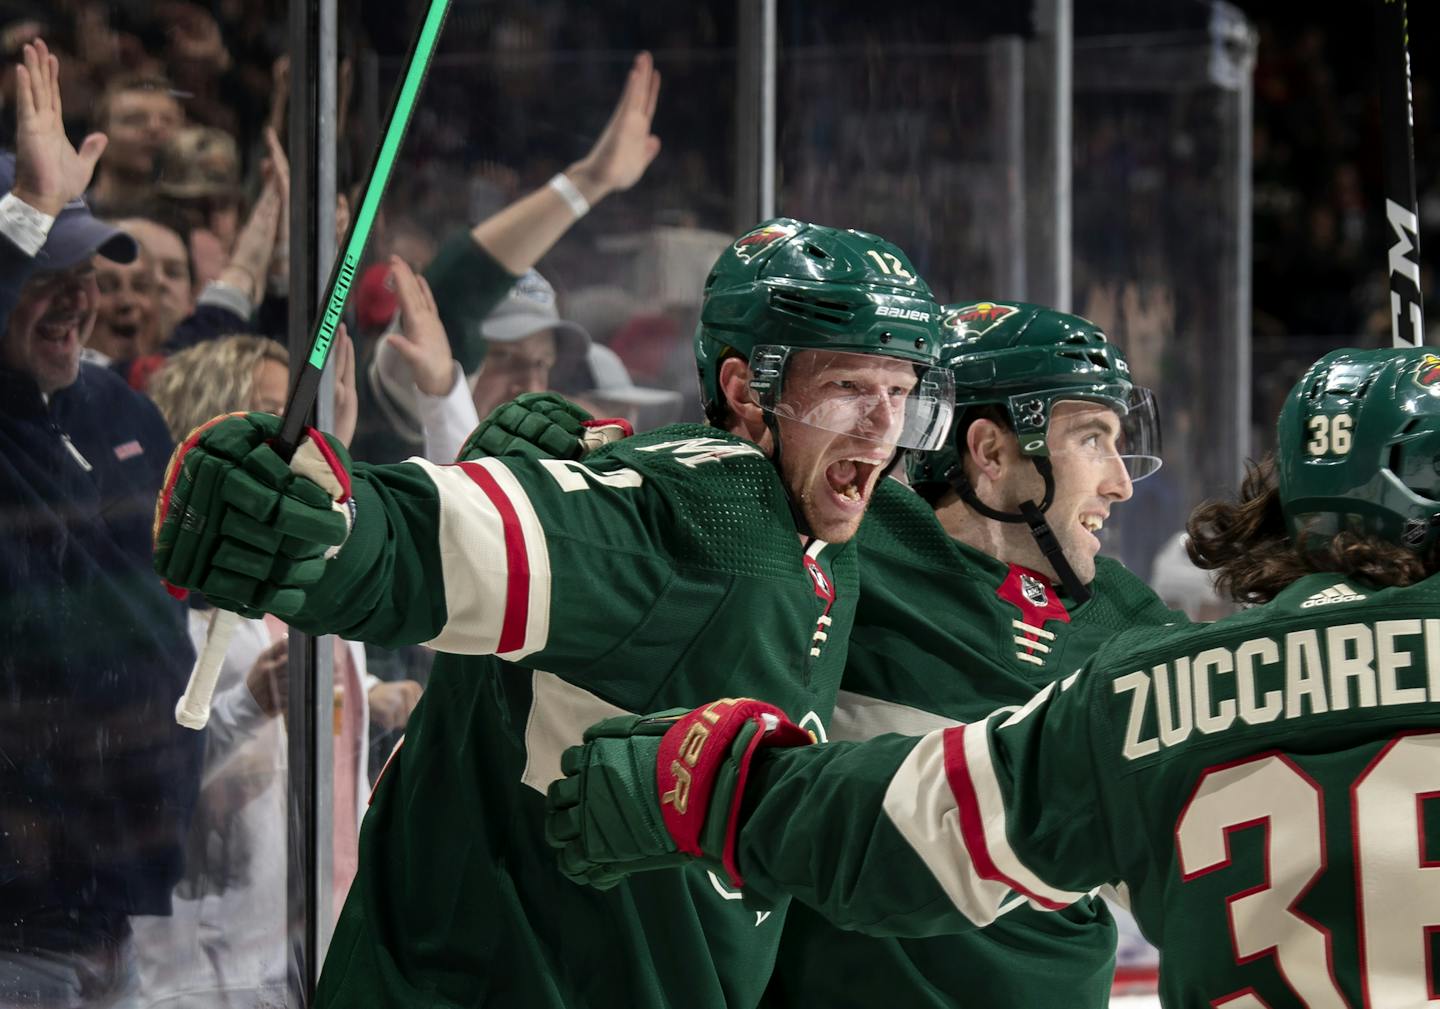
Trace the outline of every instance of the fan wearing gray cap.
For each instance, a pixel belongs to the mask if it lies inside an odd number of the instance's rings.
[[[139,250],[133,238],[93,217],[79,196],[58,205],[56,199],[27,188],[36,180],[25,178],[12,155],[0,155],[0,188],[8,192],[0,201],[0,233],[11,240],[0,252],[0,313],[5,319],[5,330],[0,349],[0,365],[29,376],[46,396],[71,385],[78,378],[81,352],[94,328],[100,296],[91,256],[98,255],[123,265],[135,261]],[[81,158],[88,152],[82,145]]]
[[[526,392],[539,392],[549,388],[551,371],[570,362],[578,365],[591,345],[588,333],[578,324],[560,319],[554,289],[538,271],[531,269],[517,281],[508,294],[479,325],[480,334],[486,345],[486,354],[471,379],[471,391],[477,414],[483,417],[499,404]]]
[[[401,311],[377,347],[369,369],[369,380],[378,405],[397,432],[413,441],[423,438],[426,458],[452,460],[469,432],[495,407],[524,393],[549,390],[552,370],[578,371],[592,345],[585,329],[558,316],[554,288],[533,268],[523,275],[477,328],[485,352],[478,367],[467,376],[451,355],[451,346],[425,284],[398,261],[391,266]]]
[[[198,786],[204,738],[174,725],[170,713],[194,661],[183,604],[166,593],[150,566],[150,522],[172,444],[157,408],[108,369],[80,362],[81,351],[95,323],[98,295],[92,256],[128,263],[138,256],[133,238],[95,219],[81,198],[107,139],[92,133],[76,151],[64,134],[57,60],[39,40],[24,46],[24,64],[16,72],[16,155],[0,160],[0,420],[0,709],[5,725],[0,775],[0,864],[5,866],[0,930],[0,1003],[7,1005],[120,1005],[136,995],[130,917],[171,914],[171,895],[183,869],[183,846]]]
[[[620,356],[607,346],[595,342],[588,349],[585,362],[573,391],[566,389],[559,390],[596,417],[624,419],[636,433],[642,433],[676,421],[682,408],[682,394],[674,390],[636,385]]]

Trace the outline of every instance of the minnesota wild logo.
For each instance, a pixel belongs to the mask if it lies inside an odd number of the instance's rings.
[[[776,242],[788,238],[796,232],[793,227],[781,225],[768,225],[759,228],[739,238],[732,247],[739,258],[748,264],[753,259]]]
[[[1414,377],[1417,384],[1436,394],[1440,394],[1440,356],[1430,353],[1426,353],[1421,360]]]
[[[995,303],[981,302],[957,307],[946,312],[942,319],[942,325],[952,330],[957,337],[964,338],[981,336],[1008,317],[1018,311],[1016,307]]]

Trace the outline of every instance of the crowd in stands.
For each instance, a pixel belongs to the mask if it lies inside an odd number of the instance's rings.
[[[7,111],[15,155],[0,163],[0,316],[4,326],[0,436],[6,443],[0,526],[6,557],[0,667],[8,732],[0,774],[0,1005],[280,1005],[292,967],[287,926],[287,629],[277,620],[245,620],[227,654],[204,734],[177,727],[173,707],[215,612],[198,593],[174,599],[148,569],[150,522],[171,448],[212,416],[231,410],[281,412],[287,399],[289,169],[284,136],[283,57],[270,66],[271,105],[224,101],[251,81],[225,47],[219,20],[205,9],[183,3],[156,16],[171,19],[165,58],[148,59],[144,26],[97,7],[24,10],[4,24]],[[342,324],[335,345],[334,435],[362,458],[389,460],[419,453],[450,462],[482,415],[517,395],[558,386],[595,410],[654,426],[680,414],[679,393],[635,385],[616,350],[596,343],[583,325],[560,317],[554,288],[533,266],[585,211],[637,182],[661,146],[650,130],[661,78],[644,53],[626,76],[619,103],[589,153],[548,184],[449,236],[394,218],[357,287],[350,314],[360,348]],[[400,732],[422,691],[424,650],[378,655],[337,639],[334,648],[333,894],[337,913],[355,869],[358,825],[375,770],[370,737]],[[620,345],[642,306],[617,288],[593,292],[591,314]],[[89,107],[69,99],[92,73]],[[337,238],[348,215],[345,192],[337,202]],[[677,344],[674,325],[652,321]],[[99,48],[116,62],[85,60]]]

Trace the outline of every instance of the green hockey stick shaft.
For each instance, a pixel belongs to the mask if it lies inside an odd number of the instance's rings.
[[[310,354],[304,363],[286,405],[283,426],[275,449],[287,460],[299,445],[307,418],[316,400],[322,375],[348,295],[421,90],[449,8],[449,0],[430,0],[428,10],[408,54],[405,74],[394,97],[382,141],[375,153],[362,197],[328,281],[324,303],[312,330]]]
[[[390,107],[384,137],[373,159],[362,197],[328,281],[323,307],[312,329],[311,351],[290,393],[276,450],[285,459],[291,459],[303,436],[305,424],[317,398],[322,375],[348,295],[438,41],[451,0],[430,0],[428,11],[416,35],[407,58],[406,71]],[[175,707],[178,724],[198,731],[207,724],[213,693],[223,661],[241,617],[229,610],[217,610],[185,691]]]

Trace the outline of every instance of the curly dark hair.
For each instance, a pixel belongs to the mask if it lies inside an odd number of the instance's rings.
[[[1237,501],[1206,501],[1193,511],[1187,523],[1189,557],[1201,569],[1215,571],[1216,590],[1241,603],[1267,603],[1296,579],[1317,572],[1331,572],[1350,576],[1376,586],[1404,586],[1417,583],[1436,571],[1440,554],[1434,546],[1424,556],[1377,537],[1340,532],[1319,549],[1302,550],[1292,542],[1282,512],[1273,456],[1267,456],[1259,462],[1249,461]]]

